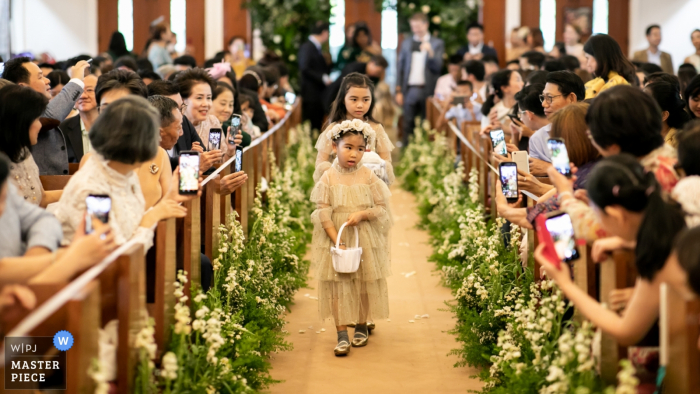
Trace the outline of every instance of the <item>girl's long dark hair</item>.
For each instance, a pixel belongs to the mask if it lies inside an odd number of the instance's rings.
[[[684,98],[686,102],[686,109],[692,118],[696,118],[694,111],[690,110],[689,103],[691,98],[695,98],[700,96],[700,75],[696,75],[689,83],[685,90],[684,94]]]
[[[685,110],[686,105],[683,99],[681,99],[678,87],[664,81],[659,81],[648,84],[644,89],[649,91],[657,103],[660,107],[662,111],[667,111],[670,113],[665,123],[670,127],[680,129],[691,119],[689,114]]]
[[[381,123],[373,118],[373,111],[375,103],[374,96],[374,83],[364,74],[353,72],[344,77],[337,95],[331,109],[328,124],[345,121],[347,118],[347,109],[344,101],[346,95],[350,88],[354,87],[359,88],[366,88],[370,90],[370,94],[372,98],[369,108],[365,116],[368,121],[380,124]]]
[[[683,212],[677,204],[669,204],[664,200],[660,186],[651,172],[647,173],[634,156],[627,154],[621,154],[604,159],[598,163],[588,178],[586,189],[592,202],[602,210],[606,207],[616,205],[637,213],[643,213],[643,219],[637,235],[636,254],[636,267],[639,274],[642,278],[651,281],[657,272],[662,269],[672,249],[674,238],[685,226],[685,222]]]
[[[482,114],[487,117],[491,109],[495,104],[495,97],[498,96],[501,100],[504,95],[502,89],[510,84],[510,80],[513,72],[513,70],[505,69],[497,72],[493,74],[491,81],[491,85],[493,89],[493,93],[488,96],[486,100],[482,106]]]
[[[30,88],[17,85],[10,85],[0,89],[0,151],[5,153],[13,163],[19,163],[26,159],[28,150],[31,150],[31,143],[29,135],[29,129],[33,122],[42,115],[48,103],[48,99],[44,96]]]
[[[609,73],[612,71],[616,72],[631,84],[634,85],[636,74],[636,70],[634,66],[623,53],[618,43],[611,37],[605,34],[597,34],[590,37],[584,46],[584,52],[594,57],[597,63],[597,67],[594,73],[596,77],[600,77],[607,81]]]
[[[111,36],[109,45],[108,49],[116,56],[114,60],[115,62],[117,58],[130,54],[127,48],[126,44],[125,39],[122,33],[116,30]]]

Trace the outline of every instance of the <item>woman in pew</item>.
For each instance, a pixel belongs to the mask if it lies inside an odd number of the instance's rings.
[[[0,89],[0,151],[6,154],[12,162],[10,166],[11,178],[17,192],[26,200],[31,203],[45,208],[48,204],[58,201],[61,195],[61,191],[45,191],[42,186],[39,175],[39,169],[31,153],[31,146],[36,144],[42,126],[39,120],[49,101],[42,95],[29,88],[16,85],[11,85]]]
[[[30,283],[56,283],[70,280],[73,276],[100,261],[115,249],[114,237],[111,233],[108,225],[96,223],[96,231],[90,235],[85,235],[83,218],[85,214],[80,213],[79,227],[73,243],[67,248],[47,253],[29,256],[3,254],[0,260],[0,287]],[[19,227],[21,223],[17,223],[15,228],[6,228],[13,223],[4,222],[4,217],[8,210],[23,210],[22,205],[30,205],[11,190],[15,187],[8,181],[11,173],[9,160],[0,155],[0,219],[3,226],[0,231],[4,238],[19,239],[18,234],[30,229]],[[40,223],[47,227],[52,227],[53,218],[48,218]],[[45,241],[52,242],[51,236],[47,236]],[[32,231],[37,232],[41,235],[40,228]],[[34,240],[34,244],[43,240]]]
[[[135,239],[144,244],[147,251],[153,243],[153,227],[161,220],[176,217],[185,217],[186,209],[179,204],[196,196],[187,197],[178,195],[178,169],[174,172],[171,183],[161,200],[147,211],[137,172],[145,162],[151,161],[159,153],[158,140],[160,121],[158,112],[143,97],[127,96],[110,103],[94,124],[89,135],[94,152],[69,182],[55,212],[64,227],[64,241],[70,242],[75,235],[79,224],[80,213],[86,210],[85,200],[90,194],[107,195],[111,196],[111,209],[109,215],[109,222],[113,230],[116,242],[119,246],[131,239]]]
[[[584,46],[585,57],[586,61],[584,68],[597,78],[585,83],[586,93],[585,99],[591,99],[597,97],[597,95],[608,89],[618,85],[635,85],[636,69],[623,53],[618,43],[611,37],[605,34],[597,34],[590,37]]]
[[[665,263],[670,254],[674,238],[685,226],[684,214],[678,206],[664,201],[661,188],[653,173],[648,173],[635,157],[627,154],[620,154],[602,160],[594,169],[588,180],[587,189],[593,211],[597,221],[606,233],[619,237],[626,242],[635,243],[635,264],[638,275],[630,301],[622,316],[600,304],[572,281],[568,265],[560,262],[559,268],[542,253],[546,244],[540,244],[535,251],[535,257],[548,277],[555,281],[565,296],[582,315],[596,326],[613,337],[623,346],[658,346],[658,331],[652,330],[658,317],[660,284],[666,281]],[[647,373],[638,377],[647,384],[655,381],[655,370],[649,361],[655,358],[653,349],[631,349],[630,358],[637,366],[647,365]],[[563,181],[553,168],[548,174],[559,183]]]
[[[678,143],[676,139],[676,134],[678,130],[683,128],[684,124],[690,119],[690,115],[685,111],[685,102],[681,98],[679,88],[668,82],[660,81],[648,84],[644,87],[644,91],[653,97],[662,110],[662,129],[661,133],[666,143],[674,148],[678,148]]]

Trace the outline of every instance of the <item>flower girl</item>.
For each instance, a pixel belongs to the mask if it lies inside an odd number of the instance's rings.
[[[348,355],[351,345],[357,347],[366,346],[368,342],[367,318],[370,313],[373,318],[387,318],[389,313],[386,279],[390,274],[389,230],[392,224],[388,203],[390,193],[386,184],[376,176],[372,170],[360,164],[364,151],[374,147],[376,135],[372,127],[361,120],[355,119],[336,124],[324,133],[337,157],[332,165],[317,182],[311,194],[311,201],[318,205],[311,217],[314,224],[312,245],[313,251],[312,260],[316,268],[316,275],[319,281],[319,310],[321,319],[333,317],[337,329],[338,343],[334,350],[336,356]],[[358,269],[351,273],[338,273],[334,267],[333,257],[331,247],[339,245],[338,249],[344,250],[357,244],[356,234],[359,234],[359,246],[362,250]],[[349,340],[347,325],[356,323],[353,339]],[[338,232],[343,224],[347,225],[338,241]]]
[[[391,153],[394,147],[382,125],[372,117],[374,105],[374,84],[366,75],[358,73],[350,73],[343,79],[337,96],[333,104],[329,118],[329,125],[320,135],[315,147],[318,151],[314,176],[314,181],[318,182],[320,178],[332,165],[332,142],[327,136],[330,130],[346,120],[359,120],[367,122],[376,134],[375,145],[372,149],[379,157],[374,156],[377,160],[382,159],[384,162],[386,181],[389,186],[394,180]]]

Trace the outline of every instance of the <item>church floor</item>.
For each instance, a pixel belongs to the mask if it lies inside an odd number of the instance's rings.
[[[288,341],[294,345],[294,350],[274,355],[272,377],[283,382],[272,386],[269,393],[349,394],[368,393],[465,393],[469,390],[481,388],[482,382],[469,376],[478,373],[473,369],[453,366],[458,357],[446,355],[457,346],[454,337],[446,332],[454,327],[454,319],[450,312],[439,310],[446,308],[444,301],[452,299],[449,289],[441,286],[433,263],[427,262],[431,251],[427,234],[415,228],[418,220],[414,195],[393,186],[392,206],[395,222],[392,234],[393,276],[388,279],[391,319],[375,321],[377,328],[370,337],[368,347],[353,348],[347,357],[335,357],[332,352],[337,340],[332,321],[321,322],[318,317],[316,282],[312,274],[308,283],[311,288],[303,288],[295,295],[295,304],[287,318]],[[418,319],[414,316],[426,314],[430,317]],[[324,327],[326,332],[315,333]],[[354,329],[349,328],[350,339]]]

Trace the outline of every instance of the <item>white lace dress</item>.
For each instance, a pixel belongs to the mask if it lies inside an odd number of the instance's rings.
[[[109,216],[109,224],[115,237],[116,244],[121,245],[133,238],[144,244],[145,252],[153,245],[153,229],[139,227],[144,214],[145,202],[137,173],[133,171],[126,175],[121,174],[107,165],[108,161],[98,154],[94,152],[81,169],[73,175],[65,188],[61,198],[54,209],[54,213],[62,224],[63,232],[63,244],[69,244],[72,240],[76,231],[83,219],[86,211],[86,197],[91,194],[102,194],[111,196],[111,210]]]
[[[388,293],[386,279],[391,274],[389,233],[393,222],[388,205],[390,192],[386,184],[381,180],[368,168],[357,165],[351,168],[343,168],[336,162],[323,174],[311,193],[311,200],[318,206],[311,216],[314,227],[312,243],[312,259],[319,282],[319,311],[321,319],[333,318],[337,326],[360,322],[360,316],[380,319],[389,317]],[[330,227],[340,228],[352,213],[364,210],[369,212],[370,220],[358,223],[359,245],[363,249],[362,258],[359,269],[354,273],[338,273],[334,270],[330,250],[332,243],[324,229]],[[351,247],[355,246],[355,237],[353,228],[348,228],[342,232],[342,242]]]
[[[391,185],[395,179],[392,163],[391,151],[395,148],[382,125],[374,122],[367,122],[376,133],[376,146],[367,147],[369,151],[374,151],[385,161],[387,177],[389,181],[387,185]],[[332,123],[320,134],[315,147],[318,152],[316,162],[316,169],[313,177],[315,182],[319,181],[321,177],[333,164],[334,156],[332,149],[332,141],[328,138],[328,134],[336,123]]]

